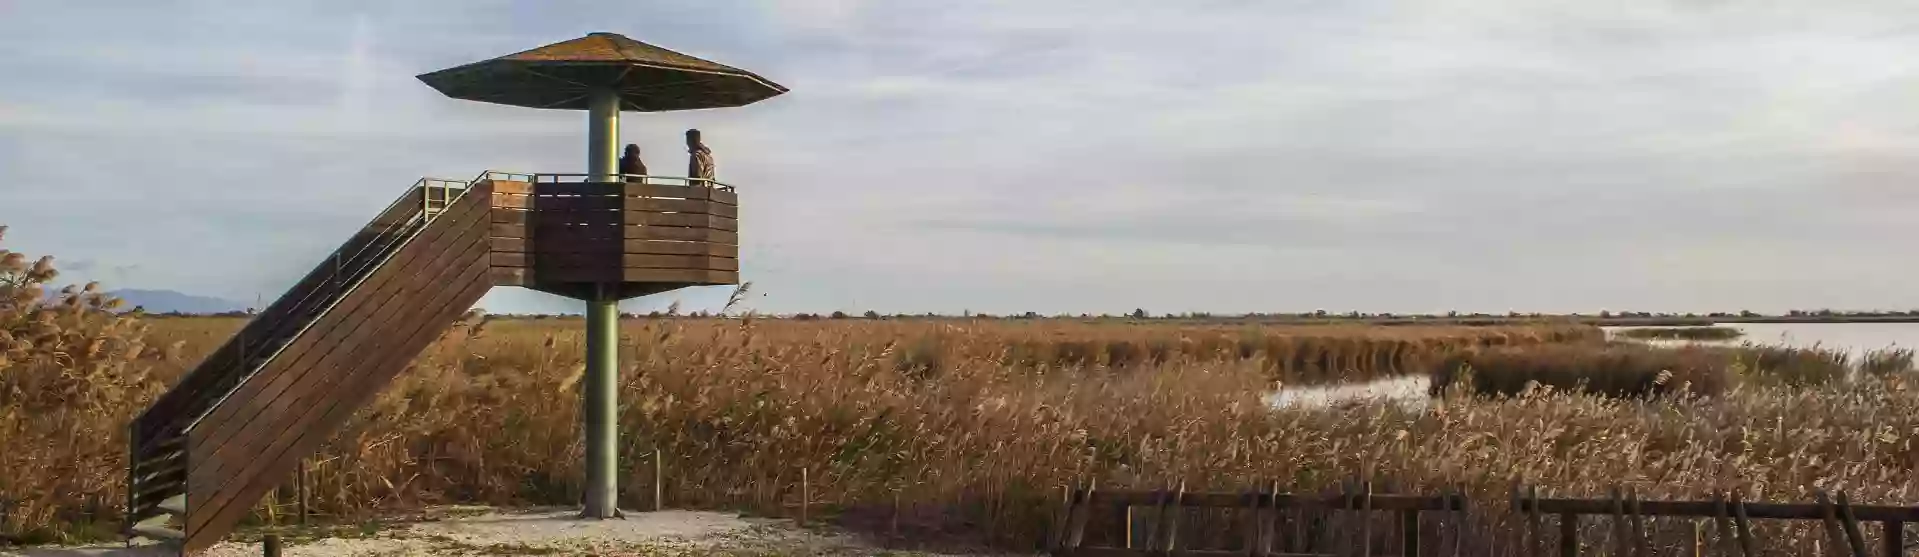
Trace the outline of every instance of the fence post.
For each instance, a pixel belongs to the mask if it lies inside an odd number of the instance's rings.
[[[1839,507],[1840,516],[1848,547],[1856,557],[1866,557],[1867,553],[1864,538],[1846,492],[1841,490],[1836,497]]]
[[[803,467],[801,471],[801,495],[799,521],[799,525],[804,526],[807,524],[808,514],[808,508],[810,497],[810,488],[809,477],[807,468]]]
[[[1579,550],[1578,532],[1579,522],[1579,515],[1572,513],[1559,513],[1559,528],[1560,556],[1565,557],[1577,557]]]
[[[663,509],[663,454],[661,450],[656,448],[653,460],[653,481],[653,511],[659,511]]]
[[[1362,498],[1359,505],[1359,518],[1361,526],[1361,533],[1362,557],[1372,557],[1372,542],[1373,504],[1372,500],[1374,487],[1369,479],[1361,482],[1360,490]]]
[[[1625,517],[1625,505],[1622,490],[1616,485],[1610,489],[1609,501],[1611,513],[1611,521],[1617,554],[1623,557],[1633,554],[1633,547],[1630,543],[1630,528]]]
[[[1632,539],[1633,557],[1648,557],[1650,551],[1646,542],[1643,514],[1637,487],[1633,487],[1628,492],[1628,508],[1630,515],[1630,530]]]
[[[1526,487],[1524,502],[1527,506],[1528,542],[1529,548],[1533,555],[1542,556],[1546,554],[1543,546],[1544,530],[1542,522],[1542,513],[1539,507],[1539,491],[1537,485],[1530,485]]]
[[[1894,520],[1882,521],[1884,552],[1887,557],[1902,557],[1904,553],[1904,522]]]
[[[1736,537],[1742,556],[1752,557],[1757,554],[1754,547],[1754,539],[1742,494],[1735,492],[1732,501],[1732,507]]]
[[[1406,510],[1401,512],[1402,542],[1402,553],[1404,557],[1417,557],[1420,553],[1420,510]]]
[[[282,540],[278,534],[267,534],[263,540],[263,553],[265,557],[281,557],[282,553]]]

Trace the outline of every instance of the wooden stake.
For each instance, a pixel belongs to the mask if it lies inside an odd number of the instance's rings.
[[[799,521],[800,526],[806,526],[808,519],[808,507],[810,499],[810,485],[809,481],[808,470],[803,467],[801,471],[801,495]]]
[[[309,504],[310,487],[309,482],[309,463],[307,458],[300,458],[296,479],[296,492],[298,516],[298,523],[303,526],[309,525]]]
[[[281,557],[282,553],[282,540],[278,534],[267,534],[263,541],[263,553],[265,557]]]
[[[663,454],[661,450],[656,448],[653,460],[654,467],[653,468],[653,511],[659,511],[663,509]]]

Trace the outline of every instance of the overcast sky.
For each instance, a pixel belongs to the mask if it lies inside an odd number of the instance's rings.
[[[653,167],[684,168],[679,132],[698,126],[742,199],[743,278],[756,284],[752,306],[765,311],[1002,312],[1490,311],[1704,310],[1919,307],[1919,2],[1885,1],[1180,0],[1008,1],[829,0],[258,2],[0,0],[0,215],[9,249],[58,255],[74,278],[243,299],[275,296],[421,175],[469,177],[485,169],[576,173],[583,165],[585,115],[447,100],[414,75],[606,30],[759,73],[793,92],[741,109],[624,116],[622,141],[642,144]],[[576,302],[502,288],[483,304],[496,312],[571,309]],[[682,298],[690,308],[717,306],[726,289],[709,287],[629,302],[637,310]]]

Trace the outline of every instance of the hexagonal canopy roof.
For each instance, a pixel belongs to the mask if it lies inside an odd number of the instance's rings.
[[[451,98],[535,108],[586,110],[589,91],[603,87],[619,91],[622,111],[653,112],[742,106],[784,93],[788,89],[753,73],[640,42],[615,33],[592,33],[584,37],[487,60],[419,75],[418,79]]]

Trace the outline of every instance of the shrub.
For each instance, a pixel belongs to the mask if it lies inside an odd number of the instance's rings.
[[[1525,391],[1535,384],[1561,391],[1579,391],[1614,397],[1632,397],[1666,395],[1682,392],[1693,394],[1718,394],[1727,386],[1732,355],[1725,349],[1701,347],[1662,348],[1628,344],[1547,344],[1521,347],[1504,347],[1460,352],[1442,361],[1434,372],[1431,384],[1435,394],[1463,381],[1475,393],[1515,395]]]
[[[1850,376],[1852,369],[1849,356],[1846,352],[1824,348],[1819,345],[1808,347],[1795,347],[1771,345],[1761,345],[1746,341],[1735,352],[1746,369],[1751,371],[1750,378],[1763,381],[1791,386],[1806,387],[1833,384],[1843,381]]]
[[[0,248],[0,448],[0,502],[6,504],[7,524],[0,524],[0,537],[33,540],[70,540],[84,532],[94,536],[109,534],[119,519],[114,508],[97,503],[124,499],[125,423],[160,390],[150,373],[163,353],[146,349],[146,328],[136,314],[117,314],[118,301],[102,293],[98,284],[68,286],[48,296],[49,285],[59,276],[51,257],[33,257]]]
[[[1868,351],[1862,357],[1859,364],[1860,371],[1868,376],[1883,377],[1910,372],[1914,369],[1914,359],[1915,353],[1912,348],[1890,348]]]

